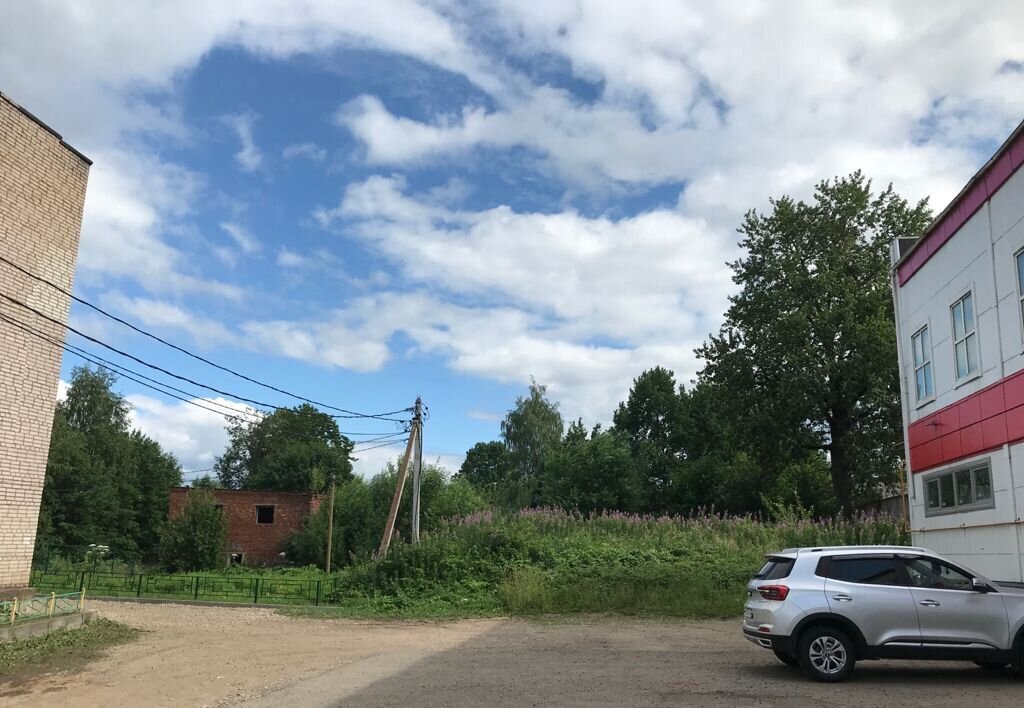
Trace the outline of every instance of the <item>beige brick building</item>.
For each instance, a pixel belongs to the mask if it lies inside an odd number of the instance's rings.
[[[63,328],[4,298],[12,298],[66,324],[70,300],[60,292],[26,276],[0,260],[0,598],[28,585],[61,363],[61,348],[17,328],[9,317],[63,342]],[[58,134],[0,93],[0,256],[71,291],[90,161],[64,142]]]

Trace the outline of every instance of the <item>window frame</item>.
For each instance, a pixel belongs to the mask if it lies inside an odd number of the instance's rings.
[[[924,555],[900,555],[897,559],[898,565],[900,565],[910,588],[917,590],[963,592],[975,592],[970,584],[977,576],[961,567],[947,560]],[[937,588],[915,585],[908,565],[914,561],[925,561],[946,566],[968,580],[968,587],[964,588],[948,587]]]
[[[256,525],[267,526],[274,525],[276,518],[276,505],[272,504],[259,504],[255,505],[254,504],[255,512]],[[268,522],[264,521],[260,521],[260,511],[263,509],[271,509],[271,520]]]
[[[917,403],[919,407],[935,400],[934,369],[932,339],[929,324],[924,324],[911,335],[911,361],[913,372],[913,379]],[[925,371],[926,395],[922,397],[918,388],[917,375],[919,370]],[[921,350],[922,361],[918,364],[917,353],[917,340],[923,335]],[[930,387],[930,393],[926,391]]]
[[[1014,252],[1015,279],[1017,284],[1018,306],[1018,323],[1021,327],[1022,342],[1024,342],[1024,284],[1021,277],[1021,258],[1024,258],[1024,247],[1022,247]]]
[[[907,588],[911,584],[904,565],[895,553],[857,553],[855,554],[823,555],[819,560],[814,574],[826,580],[854,585],[877,588]],[[892,562],[895,574],[895,584],[861,583],[832,577],[832,566],[835,561],[853,561],[855,560],[887,560]]]
[[[922,476],[922,488],[924,503],[925,517],[931,517],[962,513],[967,513],[995,508],[995,492],[992,471],[991,459],[987,458],[970,464],[956,466],[948,469],[932,472]],[[960,503],[959,494],[958,475],[965,471],[969,471],[971,476],[971,503]],[[940,479],[950,477],[954,498],[953,506],[942,508],[942,488]],[[984,469],[988,474],[989,498],[979,501],[977,497],[978,477],[977,472]],[[929,485],[934,482],[938,485],[939,497],[939,507],[932,507],[929,503]]]
[[[980,347],[978,343],[978,314],[974,300],[973,287],[968,289],[956,300],[950,305],[951,339],[954,357],[954,373],[955,379],[958,384],[972,380],[981,375]],[[972,370],[968,369],[961,377],[957,351],[957,346],[963,342],[967,368],[971,361],[971,345],[972,341],[974,345],[974,356],[976,368]],[[968,330],[963,305],[969,298],[970,299],[972,316],[972,329]],[[961,312],[960,318],[963,324],[963,333],[961,337],[957,337],[957,320],[955,309],[959,304]]]

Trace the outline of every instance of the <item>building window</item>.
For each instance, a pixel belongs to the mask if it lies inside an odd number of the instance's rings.
[[[215,504],[215,507],[214,507],[217,512],[223,513],[224,511],[224,505],[222,504]]]
[[[1024,248],[1015,255],[1017,274],[1018,292],[1018,296],[1021,308],[1020,312],[1021,312],[1022,321],[1024,321]]]
[[[933,384],[930,341],[928,327],[924,326],[912,338],[913,361],[915,374],[917,401],[923,401],[932,398],[934,394]]]
[[[274,516],[275,506],[256,506],[256,518],[257,524],[274,524]]]
[[[927,516],[968,511],[994,507],[994,502],[990,467],[987,462],[983,464],[934,474],[924,479]]]
[[[975,314],[972,294],[968,293],[951,306],[951,311],[953,322],[953,336],[955,352],[956,372],[957,379],[963,379],[979,370],[979,360],[975,321]]]

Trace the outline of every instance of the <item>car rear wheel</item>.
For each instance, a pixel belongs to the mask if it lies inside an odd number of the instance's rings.
[[[838,682],[847,679],[855,666],[855,648],[853,642],[841,631],[829,626],[811,627],[802,635],[798,644],[797,659],[805,674],[818,681],[827,682]]]
[[[773,652],[777,659],[788,666],[794,667],[798,666],[799,663],[795,655],[775,650]]]

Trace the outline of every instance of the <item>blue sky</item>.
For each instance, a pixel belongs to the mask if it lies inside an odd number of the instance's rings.
[[[431,408],[425,453],[455,470],[469,445],[498,436],[498,421],[534,375],[560,403],[566,417],[606,423],[636,374],[659,363],[687,382],[700,369],[692,350],[718,325],[732,287],[726,262],[737,257],[735,228],[744,212],[784,193],[806,196],[816,180],[858,168],[914,199],[928,197],[940,209],[1024,115],[1024,44],[1019,3],[1001,2],[938,7],[932,3],[762,3],[486,2],[291,2],[207,3],[76,5],[54,1],[13,6],[0,29],[0,88],[46,121],[93,159],[75,292],[133,322],[253,376],[337,406],[375,413],[407,406],[420,394]],[[223,420],[123,380],[138,426],[178,455],[186,469],[208,468],[224,445]],[[182,357],[75,306],[73,325],[153,362],[234,393],[285,406],[294,402]],[[357,469],[371,475],[397,448],[363,455]],[[383,428],[366,422],[348,429],[370,433]]]

